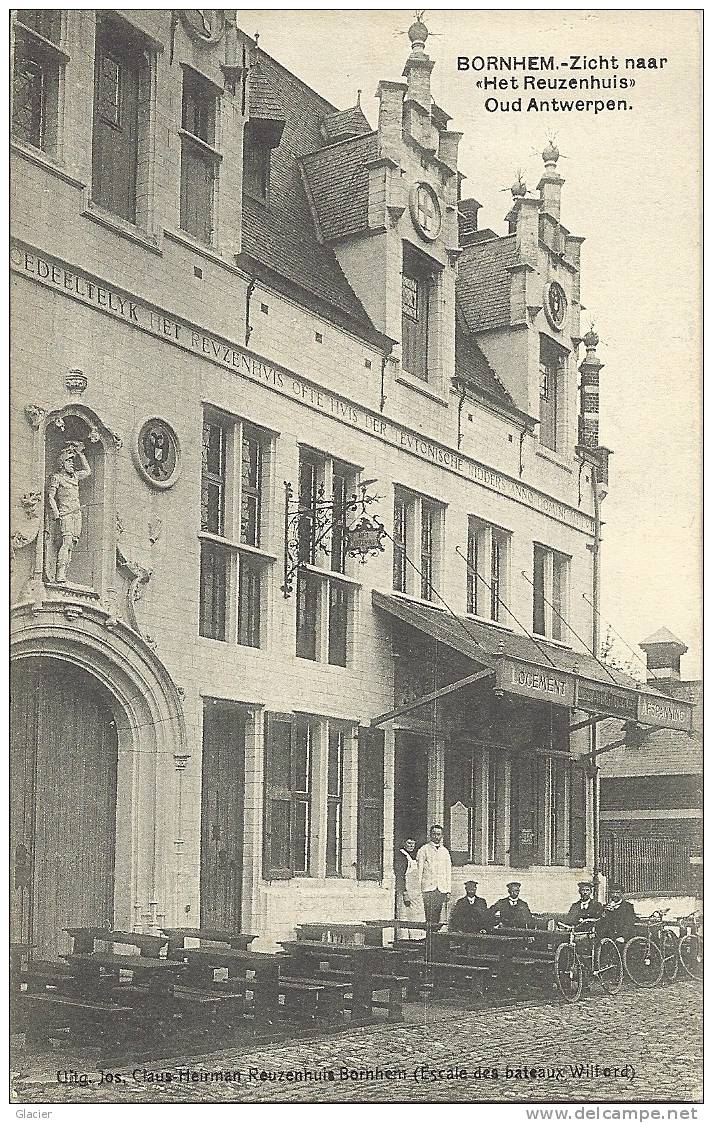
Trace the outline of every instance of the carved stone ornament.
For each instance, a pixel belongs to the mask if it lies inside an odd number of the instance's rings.
[[[128,576],[129,580],[127,589],[126,602],[127,617],[130,627],[142,637],[155,650],[156,644],[152,637],[141,629],[136,612],[136,603],[141,600],[152,574],[152,570],[146,568],[135,562],[130,561],[121,549],[117,546],[116,553],[116,560],[118,568]]]
[[[150,418],[140,427],[134,451],[135,459],[139,472],[150,485],[158,489],[166,489],[172,486],[178,478],[180,470],[180,447],[175,432],[167,422],[159,418]]]
[[[86,389],[88,384],[88,380],[84,372],[79,369],[71,369],[65,377],[65,387],[70,394],[77,395],[81,395]]]
[[[34,430],[38,430],[46,414],[46,410],[43,407],[33,404],[25,407],[25,414],[29,423]]]
[[[184,28],[193,41],[201,45],[209,47],[215,46],[223,36],[225,28],[225,16],[223,10],[205,9],[183,9],[180,14]]]

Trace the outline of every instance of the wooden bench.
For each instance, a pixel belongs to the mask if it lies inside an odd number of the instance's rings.
[[[134,1012],[132,1007],[106,1001],[49,993],[24,992],[19,996],[21,1009],[25,1019],[25,1032],[28,1045],[46,1044],[56,1029],[67,1029],[71,1036],[94,1038],[96,1034],[106,1035],[110,1027],[121,1032],[120,1037],[128,1033]]]

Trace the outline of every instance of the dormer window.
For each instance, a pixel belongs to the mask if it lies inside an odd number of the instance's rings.
[[[565,352],[545,336],[540,336],[540,358],[539,371],[540,383],[539,394],[540,414],[539,439],[541,444],[554,451],[560,451],[562,440],[561,436],[563,425],[564,380],[566,367],[566,357]]]
[[[434,263],[430,264],[427,258],[409,245],[405,245],[403,253],[402,294],[402,366],[403,370],[424,381],[428,381],[429,321],[430,315],[431,291],[435,277]]]
[[[216,89],[210,81],[186,67],[184,71],[181,126],[181,190],[180,223],[182,229],[203,243],[210,244],[214,241],[214,210],[215,188],[220,157],[215,148],[216,130]]]
[[[243,177],[243,190],[251,197],[265,203],[269,201],[271,145],[268,138],[260,127],[249,122],[245,129],[244,146]]]

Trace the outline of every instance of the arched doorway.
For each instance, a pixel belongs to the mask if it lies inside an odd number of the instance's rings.
[[[117,731],[110,696],[95,677],[66,660],[41,657],[20,659],[11,669],[11,766],[10,779],[12,940],[34,944],[34,958],[54,957],[69,949],[65,927],[113,924],[117,778]]]

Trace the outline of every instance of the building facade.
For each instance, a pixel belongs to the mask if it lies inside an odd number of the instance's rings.
[[[533,910],[562,909],[593,856],[591,783],[583,760],[591,745],[591,713],[641,712],[642,701],[591,656],[597,587],[599,503],[606,490],[607,450],[599,446],[597,336],[589,332],[580,375],[580,241],[562,225],[558,151],[548,144],[537,190],[515,184],[504,236],[478,228],[476,200],[462,198],[457,134],[431,96],[426,27],[414,23],[402,81],[380,82],[376,130],[358,105],[340,112],[264,52],[222,10],[20,10],[13,19],[12,768],[13,915],[17,935],[56,953],[66,926],[94,922],[149,929],[165,924],[232,926],[259,933],[266,946],[308,919],[353,920],[393,914],[393,844],[439,820],[464,880],[475,872],[487,897],[496,894],[516,867]]]
[[[702,897],[703,884],[703,769],[702,682],[681,679],[680,661],[688,648],[666,628],[661,628],[639,644],[646,656],[648,679],[673,699],[684,699],[693,706],[693,725],[690,731],[663,729],[628,738],[621,744],[620,729],[613,723],[604,722],[599,733],[603,752],[600,762],[600,825],[602,864],[610,875],[623,880],[630,892],[645,897],[673,895]]]

